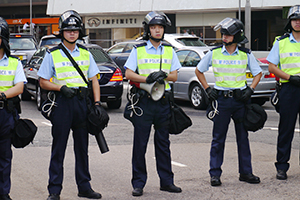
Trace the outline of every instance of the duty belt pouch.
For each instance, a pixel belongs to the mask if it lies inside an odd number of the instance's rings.
[[[19,119],[15,121],[15,126],[13,130],[12,131],[12,143],[15,148],[23,148],[29,144],[31,142],[32,142],[36,134],[37,130],[37,126],[29,119]]]

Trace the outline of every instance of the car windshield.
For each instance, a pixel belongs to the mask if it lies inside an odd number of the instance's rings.
[[[31,38],[26,38],[22,37],[24,38],[10,38],[9,44],[12,51],[13,50],[35,50],[36,48],[34,40]]]
[[[177,40],[177,41],[185,45],[186,46],[206,46],[206,44],[205,44],[198,38],[179,38],[175,40]]]
[[[48,45],[53,45],[58,44],[62,41],[61,40],[60,38],[50,38],[46,39],[46,38],[42,40],[41,45],[41,46]]]
[[[89,50],[93,57],[96,63],[111,62],[111,59],[103,52],[98,48],[89,48]]]

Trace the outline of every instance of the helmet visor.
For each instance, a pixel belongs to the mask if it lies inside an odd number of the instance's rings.
[[[291,7],[288,13],[287,19],[288,17],[288,19],[293,18],[300,18],[300,5],[296,5],[296,6]]]
[[[163,16],[165,18],[166,22],[167,25],[170,26],[171,26],[171,22],[169,18],[162,12],[158,11],[154,11],[149,13],[145,16],[144,22],[147,24],[149,24],[151,20],[157,16]]]
[[[220,29],[221,28],[225,31],[229,33],[231,35],[233,35],[237,33],[238,32],[236,27],[235,25],[236,21],[234,19],[230,18],[226,18],[224,19],[215,26],[213,30],[216,31]]]
[[[66,20],[70,17],[73,16],[81,20],[81,19],[80,15],[76,12],[72,10],[68,11],[67,11],[61,15],[60,19],[62,20],[60,21],[65,21]]]

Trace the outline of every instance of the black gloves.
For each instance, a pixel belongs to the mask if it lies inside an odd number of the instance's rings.
[[[300,76],[296,76],[290,75],[289,81],[294,85],[300,87]]]
[[[243,93],[240,99],[240,101],[246,102],[250,99],[252,94],[254,93],[254,89],[251,88],[247,86],[247,87],[244,91],[243,89]]]
[[[107,126],[109,119],[109,117],[107,113],[103,107],[99,104],[95,104],[95,113],[99,120],[98,127],[99,125],[102,130]]]
[[[211,89],[211,87],[209,87],[205,89],[206,92],[210,101],[213,101],[217,99],[218,97],[218,92],[215,88]]]
[[[161,84],[165,83],[164,82],[164,79],[167,78],[167,74],[166,73],[162,71],[157,71],[159,72],[153,72],[148,75],[146,79],[146,83],[152,83],[156,81]]]
[[[76,94],[75,90],[74,90],[71,88],[69,88],[65,85],[63,85],[60,90],[60,91],[65,97],[70,98],[74,97]]]

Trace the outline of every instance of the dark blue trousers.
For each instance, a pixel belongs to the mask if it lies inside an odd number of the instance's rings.
[[[276,168],[282,170],[287,171],[289,168],[289,164],[288,162],[290,158],[292,141],[294,136],[294,131],[297,117],[300,112],[300,88],[289,83],[284,83],[279,94],[280,104],[279,112],[280,116],[277,145],[277,161],[275,164]]]
[[[65,97],[60,94],[57,98],[57,102],[58,106],[56,107],[51,115],[52,131],[52,135],[53,139],[52,146],[51,158],[49,170],[49,179],[48,190],[50,194],[60,194],[62,189],[63,175],[63,165],[67,143],[70,131],[72,128],[73,133],[75,160],[75,177],[78,189],[80,192],[85,191],[91,188],[90,183],[89,183],[91,179],[89,171],[88,158],[88,132],[85,126],[82,126],[82,123],[86,121],[87,117],[87,108],[85,99],[80,99],[76,96],[71,99]]]
[[[1,137],[0,141],[0,195],[8,194],[10,193],[11,183],[10,177],[11,175],[11,165],[12,155],[11,144],[11,140],[12,139],[5,137],[9,135],[14,126],[14,121],[12,113],[8,113],[5,109],[0,109],[0,139]]]
[[[154,101],[146,95],[142,98],[137,106],[143,109],[143,115],[139,117],[134,114],[134,138],[132,160],[132,184],[133,188],[144,188],[147,178],[146,164],[145,157],[147,146],[149,139],[152,124],[154,124],[155,131],[154,136],[155,153],[157,170],[160,180],[160,186],[165,186],[173,184],[173,177],[174,175],[171,168],[171,164],[170,145],[168,128],[169,124],[167,123],[169,119],[170,115],[170,108],[169,103],[162,103],[162,101]]]
[[[237,101],[233,98],[226,98],[220,94],[217,100],[218,102],[218,108],[219,114],[214,117],[213,134],[213,138],[211,143],[210,160],[210,168],[209,172],[211,176],[221,176],[222,171],[221,166],[223,163],[224,152],[225,144],[228,128],[231,118],[237,122],[234,122],[235,128],[237,146],[238,154],[239,174],[247,174],[252,173],[251,159],[251,155],[248,137],[248,133],[245,129],[243,123],[239,120],[244,117],[245,109],[245,103]]]

